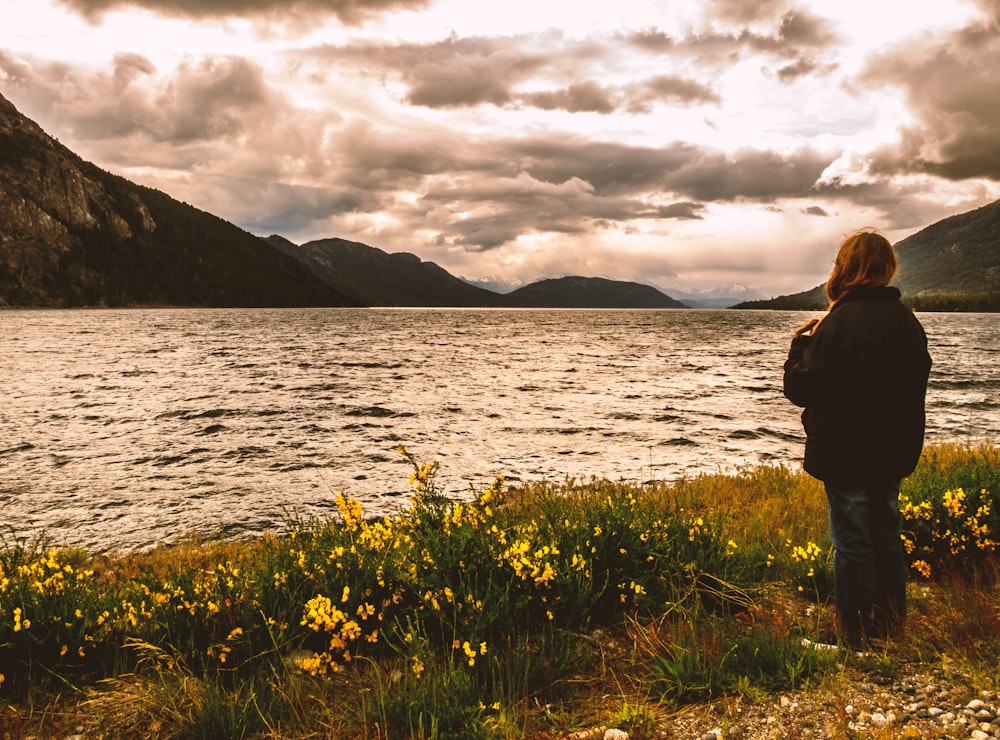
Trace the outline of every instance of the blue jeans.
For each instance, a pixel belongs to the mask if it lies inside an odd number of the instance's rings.
[[[891,635],[902,629],[906,614],[906,571],[904,550],[900,535],[899,480],[886,483],[859,485],[841,485],[825,482],[828,505],[830,537],[834,547],[835,598],[841,635],[849,644],[860,646],[867,637]]]

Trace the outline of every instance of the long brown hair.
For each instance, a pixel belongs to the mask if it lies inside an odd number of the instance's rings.
[[[832,271],[826,283],[826,292],[831,301],[830,308],[851,291],[860,287],[880,287],[888,285],[898,268],[897,258],[889,241],[873,229],[862,229],[847,237],[840,245]],[[825,317],[812,317],[794,331],[796,337],[813,332]]]
[[[898,262],[891,244],[885,237],[873,230],[863,229],[849,236],[841,243],[833,269],[826,283],[826,292],[833,305],[851,291],[859,287],[880,287],[888,285],[898,269]]]

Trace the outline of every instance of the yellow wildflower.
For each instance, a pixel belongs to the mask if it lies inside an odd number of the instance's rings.
[[[463,652],[465,653],[468,659],[468,663],[469,667],[474,666],[477,653],[471,646],[470,641],[465,641],[462,645]]]

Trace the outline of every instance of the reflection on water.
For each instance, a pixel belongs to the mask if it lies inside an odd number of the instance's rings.
[[[393,447],[403,443],[421,460],[440,460],[442,484],[458,496],[504,472],[511,481],[599,476],[634,480],[667,479],[769,460],[797,465],[803,442],[797,412],[781,395],[781,369],[792,329],[802,321],[801,313],[721,311],[353,310],[163,310],[0,311],[0,372],[6,381],[0,415],[0,500],[7,524],[17,535],[47,531],[54,540],[96,547],[139,547],[199,528],[241,533],[280,528],[285,511],[327,514],[336,491],[344,489],[373,512],[392,510],[405,500],[408,469]],[[1000,428],[997,323],[992,315],[923,314],[934,361],[928,403],[930,441],[996,439]]]

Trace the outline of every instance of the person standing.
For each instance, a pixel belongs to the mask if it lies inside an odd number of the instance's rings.
[[[926,390],[931,364],[925,331],[911,310],[901,302],[899,290],[888,285],[898,269],[896,254],[885,236],[867,228],[850,235],[841,244],[825,288],[831,304],[825,316],[812,318],[796,329],[784,367],[783,394],[794,404],[803,408],[802,421],[806,436],[804,469],[823,483],[827,495],[830,537],[834,547],[834,578],[839,640],[859,650],[872,638],[899,636],[906,619],[906,565],[900,533],[899,495],[901,480],[914,471],[923,447]]]

